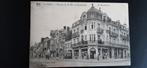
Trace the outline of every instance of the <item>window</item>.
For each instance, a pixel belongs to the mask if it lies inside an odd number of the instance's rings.
[[[94,35],[92,33],[92,42],[94,39]]]
[[[98,38],[100,38],[100,35],[98,35]]]
[[[92,30],[93,28],[93,21],[90,26],[91,28]]]
[[[81,40],[83,40],[83,34],[81,37]]]
[[[74,41],[75,44],[75,39],[73,39]]]
[[[77,42],[79,42],[79,38],[77,38]]]
[[[74,28],[74,32],[75,34],[75,30]]]
[[[109,29],[110,30],[111,30],[110,26]]]
[[[85,30],[87,30],[87,26],[85,26]]]
[[[100,26],[99,22],[98,25],[99,26]]]
[[[98,22],[98,28],[100,28],[100,24]]]
[[[106,19],[106,16],[103,16],[103,20],[105,23]]]
[[[96,40],[95,35],[96,34],[90,34],[89,38],[90,36],[90,41],[95,41]]]
[[[77,31],[79,31],[79,28],[77,28]]]
[[[89,36],[90,38],[90,42],[91,40],[91,34]]]
[[[87,15],[83,15],[83,18],[87,17],[85,16]]]
[[[111,37],[108,38],[111,40]]]
[[[96,38],[95,40],[95,34],[93,36],[95,42]]]
[[[91,26],[91,29],[93,29],[93,23]]]
[[[85,40],[87,40],[87,35],[85,35]]]
[[[95,21],[94,23],[94,29],[95,27]]]

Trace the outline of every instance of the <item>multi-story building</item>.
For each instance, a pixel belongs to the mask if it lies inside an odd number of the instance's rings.
[[[73,52],[72,54],[73,49],[71,47],[71,40],[69,40],[65,42],[64,45],[64,58],[67,59],[72,59],[72,56]]]
[[[106,59],[116,59],[120,58],[121,59],[129,57],[130,52],[129,35],[129,30],[127,26],[126,28],[126,24],[121,24],[119,20],[117,21],[112,21],[110,17],[104,12],[103,12],[100,7],[99,9],[96,8],[92,5],[90,9],[86,12],[83,12],[79,20],[72,24],[72,46],[71,46],[73,50],[71,51],[75,54],[73,54],[73,58],[90,59],[99,59],[97,60]]]
[[[56,57],[60,57],[64,55],[63,54],[64,48],[63,50],[65,41],[67,41],[71,39],[71,31],[69,27],[64,26],[64,28],[59,30],[51,30],[50,34],[51,38],[51,43],[50,41],[51,45],[50,44],[51,48],[50,46],[51,52],[53,52]]]
[[[47,53],[48,49],[49,51],[50,39],[47,37],[44,38],[43,37],[39,43],[35,43],[35,45],[31,46],[30,49],[31,52],[30,53],[31,55],[30,56],[37,58],[42,58],[46,57]]]
[[[72,35],[71,30],[69,27],[64,26],[64,28],[59,30],[51,30],[50,34],[51,38],[45,37],[46,38],[41,38],[41,41],[37,43],[33,46],[30,47],[30,57],[35,57],[38,58],[36,57],[41,58],[46,58],[44,57],[48,58],[55,57],[59,57],[63,56],[63,50],[65,41],[67,41],[71,40],[71,33]]]

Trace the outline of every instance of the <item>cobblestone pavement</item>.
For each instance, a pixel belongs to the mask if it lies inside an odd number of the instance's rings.
[[[118,59],[112,60],[114,59],[108,60],[98,60],[100,61],[92,59],[87,60],[79,59],[49,59],[51,60],[43,59],[31,59],[30,62],[30,66],[33,66],[31,67],[33,68],[33,67],[36,68],[38,67],[34,67],[38,65],[39,65],[38,68],[39,68],[40,66],[40,68],[49,67],[68,67],[71,66],[69,67],[74,66],[113,66],[118,65],[116,66],[130,65],[130,59]]]

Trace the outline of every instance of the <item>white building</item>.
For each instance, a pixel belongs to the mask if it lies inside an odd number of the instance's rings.
[[[98,9],[96,8],[92,5],[90,9],[87,12],[83,12],[79,20],[72,24],[72,47],[73,51],[72,52],[74,53],[73,56],[75,59],[81,58],[79,59],[99,59],[97,60],[106,59],[123,59],[129,57],[130,52],[129,35],[129,30],[126,26],[122,24],[118,21],[112,21],[110,17],[105,13],[101,10],[101,8]]]

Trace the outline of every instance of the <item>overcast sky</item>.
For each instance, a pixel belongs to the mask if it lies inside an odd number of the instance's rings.
[[[35,42],[39,42],[41,39],[41,37],[49,37],[50,31],[50,30],[59,29],[63,28],[63,26],[71,26],[75,21],[79,20],[82,13],[82,12],[86,11],[91,7],[92,3],[79,3],[74,2],[70,3],[60,2],[42,2],[32,1],[31,4],[31,36],[30,43],[31,45],[35,43]],[[127,24],[128,27],[128,4],[126,3],[93,3],[94,7],[98,9],[101,7],[101,10],[107,14],[113,21],[120,20],[121,24]]]

